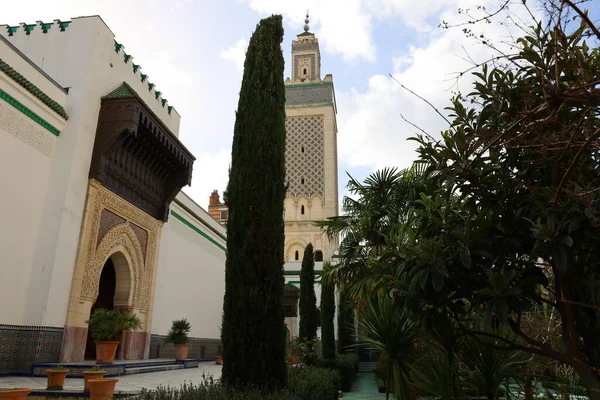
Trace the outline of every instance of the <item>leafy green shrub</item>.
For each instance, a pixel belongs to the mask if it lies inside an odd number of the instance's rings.
[[[166,337],[164,341],[165,344],[169,343],[178,344],[187,344],[189,341],[189,337],[188,335],[191,330],[191,324],[185,318],[180,320],[175,320],[172,322],[172,326]]]
[[[319,359],[315,366],[336,370],[337,370],[340,376],[341,382],[341,387],[342,391],[346,392],[350,391],[356,378],[359,359],[356,353],[339,354],[334,360],[326,359]]]
[[[318,360],[318,352],[319,342],[317,339],[309,340],[303,340],[299,338],[295,340],[288,341],[287,346],[287,350],[288,364],[296,364],[300,362],[307,365],[315,365]]]
[[[289,368],[288,377],[288,390],[293,393],[299,396],[300,400],[333,400],[337,398],[337,394],[341,387],[341,379],[338,371],[333,369],[323,368],[309,366],[302,368]]]
[[[129,312],[116,310],[97,309],[93,313],[90,319],[84,322],[88,324],[93,339],[99,341],[117,341],[121,340],[122,332],[126,330],[133,330],[140,329],[142,326],[141,321],[137,315]]]
[[[335,363],[341,377],[341,382],[342,390],[346,392],[351,390],[352,385],[356,378],[358,367],[359,359],[357,353],[349,353],[345,354],[341,354],[335,359]]]
[[[160,386],[154,390],[149,390],[143,389],[139,396],[139,400],[303,400],[302,398],[288,390],[277,391],[269,394],[263,394],[257,389],[236,390],[232,388],[228,388],[215,381],[212,377],[203,376],[202,382],[198,385],[185,383],[178,389],[177,388]]]

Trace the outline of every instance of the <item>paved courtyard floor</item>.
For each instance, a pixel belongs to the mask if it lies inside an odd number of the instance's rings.
[[[184,382],[196,384],[202,382],[203,375],[210,375],[217,379],[221,377],[221,365],[215,365],[214,362],[201,362],[198,368],[192,368],[168,371],[119,376],[119,381],[116,386],[115,392],[128,393],[138,392],[142,389],[154,389],[159,386],[168,386],[177,387],[181,386]],[[0,388],[30,388],[34,390],[46,390],[47,378],[43,377],[18,377],[0,377]],[[71,391],[83,391],[83,378],[67,378],[64,386],[64,390]]]
[[[378,400],[385,399],[386,397],[385,393],[379,393],[378,390],[375,378],[375,374],[371,372],[362,372],[357,375],[357,378],[352,387],[352,391],[343,394],[343,400]],[[394,397],[391,394],[390,399]]]

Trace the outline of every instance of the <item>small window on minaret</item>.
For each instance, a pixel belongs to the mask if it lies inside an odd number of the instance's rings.
[[[305,149],[304,146],[301,146],[301,153],[304,153]]]
[[[302,176],[301,181],[302,186],[305,182],[304,178]]]
[[[299,253],[296,249],[295,254],[295,261],[298,261],[299,259]]]
[[[303,70],[303,74],[306,75],[307,75],[307,70],[305,67]]]
[[[305,208],[303,204],[301,207],[301,214],[304,215],[305,213]]]

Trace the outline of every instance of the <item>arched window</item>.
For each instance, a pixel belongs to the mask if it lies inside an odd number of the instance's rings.
[[[301,205],[301,214],[304,215],[305,213],[305,209],[304,205]]]
[[[303,74],[306,75],[307,75],[307,70],[305,67],[303,70]]]
[[[299,253],[296,249],[295,254],[295,261],[298,261],[299,259]]]
[[[323,260],[323,255],[322,251],[318,250],[316,252],[315,250],[314,261],[319,262],[319,261],[322,262]]]

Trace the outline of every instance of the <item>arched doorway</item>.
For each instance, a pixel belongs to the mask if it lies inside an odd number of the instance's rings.
[[[112,310],[114,307],[114,302],[116,290],[116,271],[113,262],[110,257],[106,262],[102,270],[100,278],[98,296],[94,304],[91,309],[90,316],[97,309],[101,309]],[[96,348],[89,329],[88,330],[85,352],[85,359],[96,359]]]

